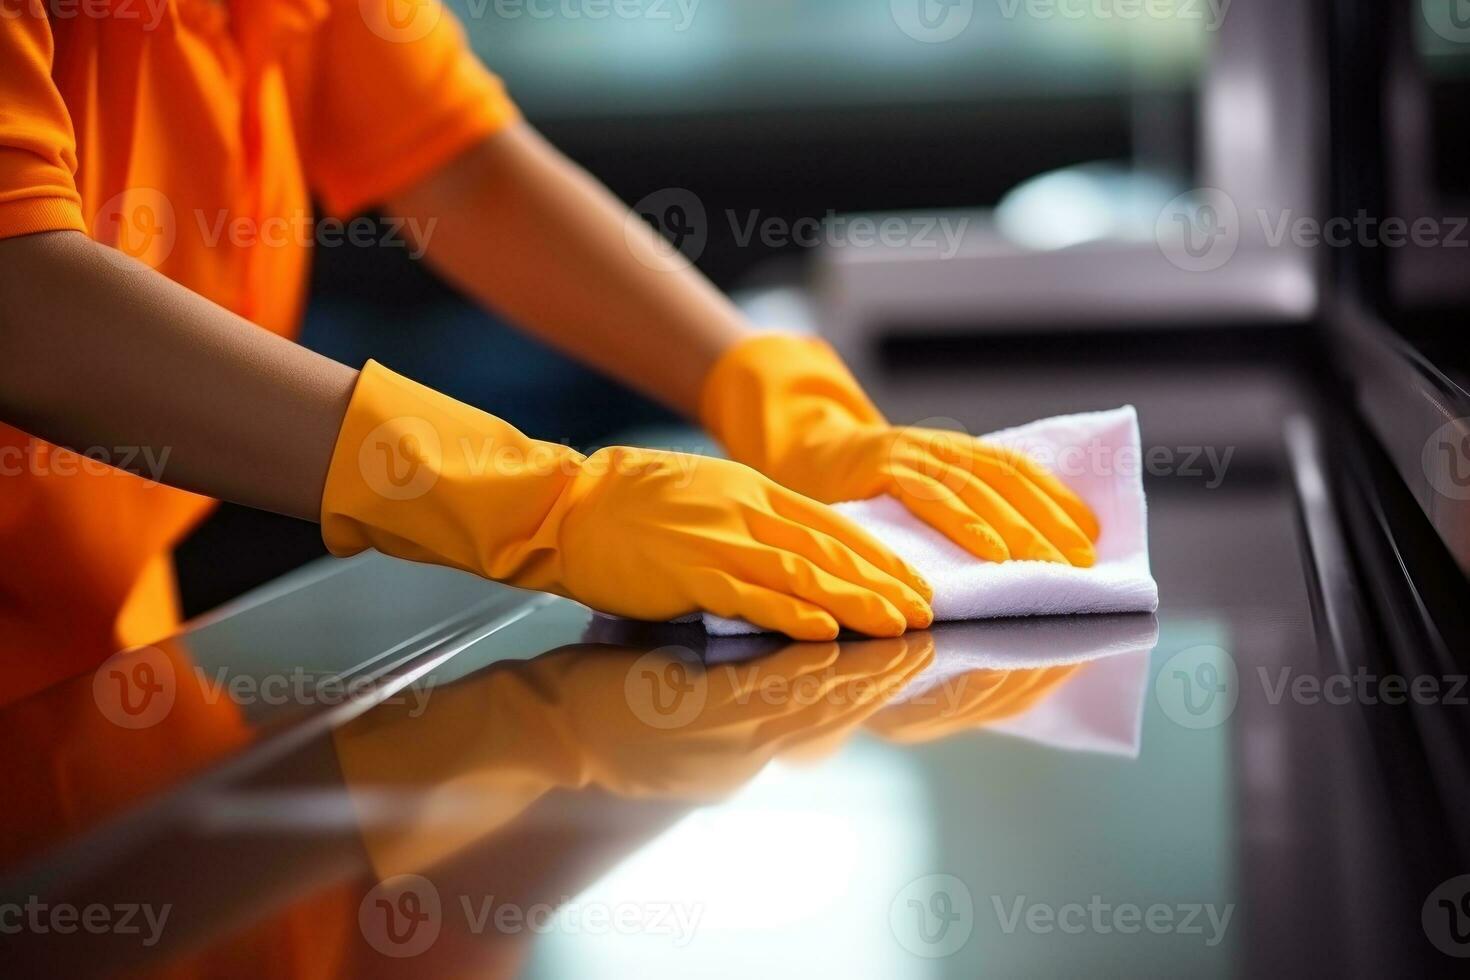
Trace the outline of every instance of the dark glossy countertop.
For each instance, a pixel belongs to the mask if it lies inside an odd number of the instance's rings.
[[[1321,631],[1300,468],[1288,440],[1244,434],[1219,481],[1175,470],[1149,475],[1151,551],[1163,602],[1159,614],[946,624],[896,640],[793,644],[773,637],[711,641],[687,627],[612,624],[572,603],[497,587],[457,573],[371,557],[312,565],[155,647],[131,653],[0,714],[11,800],[0,902],[137,908],[141,931],[27,928],[3,938],[19,965],[64,974],[132,969],[263,975],[788,976],[1227,976],[1288,969],[1356,975],[1442,960],[1420,912],[1428,900],[1422,860],[1405,857],[1402,773],[1418,763],[1388,758],[1360,697],[1341,704],[1281,686],[1340,675],[1345,666]],[[1175,415],[1159,430],[1182,457],[1188,426]]]

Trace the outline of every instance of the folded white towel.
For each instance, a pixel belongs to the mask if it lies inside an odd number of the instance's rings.
[[[1136,412],[1131,405],[1114,410],[1054,417],[982,437],[1023,451],[1050,469],[1094,510],[1101,528],[1096,563],[1091,569],[1038,561],[988,562],[974,557],[913,516],[896,500],[886,497],[835,505],[836,509],[883,542],[912,565],[934,588],[933,610],[938,621],[1060,614],[1156,611],[1159,591],[1149,569],[1141,446]],[[702,619],[710,635],[734,635],[761,632],[753,624],[706,614]]]

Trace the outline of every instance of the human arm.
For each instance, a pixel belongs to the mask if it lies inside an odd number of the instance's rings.
[[[901,562],[838,516],[734,462],[613,448],[587,458],[564,446],[530,440],[511,425],[369,363],[362,375],[258,328],[127,257],[70,231],[0,240],[0,416],[43,438],[79,449],[95,446],[148,446],[168,462],[160,478],[171,485],[323,523],[328,547],[345,556],[371,547],[395,556],[456,567],[510,584],[559,593],[609,612],[656,620],[708,609],[807,639],[830,639],[840,624],[881,636],[928,624],[927,587]]]
[[[829,347],[809,338],[755,334],[736,308],[690,264],[668,261],[653,231],[524,124],[502,131],[387,203],[389,209],[435,231],[424,244],[429,264],[473,298],[508,315],[525,329],[703,423],[740,460],[804,495],[829,503],[889,494],[973,555],[995,561],[1017,558],[1091,565],[1098,528],[1089,510],[1064,484],[1033,462],[959,433],[891,425]]]
[[[75,232],[60,231],[0,239],[0,418],[46,440],[81,451],[94,447],[146,447],[151,452],[118,454],[108,462],[164,460],[163,482],[202,494],[300,518],[317,519],[328,463],[358,372],[260,328],[125,255]]]

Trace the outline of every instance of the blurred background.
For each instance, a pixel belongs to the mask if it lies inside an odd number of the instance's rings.
[[[803,327],[802,285],[852,274],[794,235],[752,234],[756,222],[776,221],[779,228],[859,211],[966,215],[966,250],[1000,249],[1008,254],[1132,241],[1155,253],[1154,225],[1162,206],[1202,182],[1201,90],[1222,36],[1238,17],[1227,0],[1153,0],[1142,17],[1127,3],[1007,0],[641,0],[630,5],[451,0],[481,58],[504,78],[529,120],[628,203],[654,201],[652,221],[671,188],[691,192],[704,210],[695,249],[684,249],[720,287],[734,292],[763,321]],[[590,447],[628,429],[673,422],[659,408],[572,364],[467,304],[397,248],[317,248],[304,344],[356,367],[369,356],[510,420],[536,437]],[[225,505],[181,548],[178,558],[187,613],[196,614],[322,553],[314,527]],[[1447,124],[1433,126],[1435,179],[1458,195],[1470,190],[1466,127],[1450,124],[1464,98],[1470,47],[1430,30],[1425,17],[1413,43],[1434,95],[1428,104]],[[1055,339],[1057,324],[998,314],[1009,330],[984,330],[1027,342],[1025,357],[1034,357],[1037,335]],[[954,341],[953,311],[915,312],[917,334],[937,322]],[[1307,131],[1274,135],[1310,147]],[[1249,104],[1239,108],[1243,136],[1250,136]],[[1065,327],[1074,313],[1040,311]],[[1290,318],[1299,318],[1302,303],[1284,300]]]

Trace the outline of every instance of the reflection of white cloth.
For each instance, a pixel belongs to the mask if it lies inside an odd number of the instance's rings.
[[[1133,613],[1078,617],[1029,617],[946,623],[931,627],[936,660],[911,683],[914,688],[978,669],[1013,670],[1040,668],[1078,663],[1154,647],[1158,638],[1158,621],[1154,615]]]
[[[909,561],[935,588],[933,608],[938,621],[1079,613],[1153,612],[1158,606],[1158,591],[1149,569],[1140,439],[1135,409],[1127,406],[1115,410],[1056,417],[984,436],[986,440],[1020,449],[1053,471],[1095,511],[1101,528],[1096,565],[1086,569],[1039,561],[986,562],[972,556],[911,515],[897,500],[887,497],[836,505],[837,509]],[[705,614],[703,623],[712,635],[758,632],[751,624]]]
[[[987,730],[1023,738],[1066,751],[1089,751],[1137,758],[1141,739],[1142,709],[1149,676],[1150,648],[1088,663],[1056,690],[1022,713],[985,725]]]
[[[952,695],[966,674],[982,670],[1032,670],[1080,663],[1081,667],[1046,695],[1020,713],[977,727],[1068,751],[1089,751],[1136,758],[1139,751],[1143,705],[1148,685],[1150,655],[1158,640],[1158,620],[1151,614],[1120,614],[1077,617],[1034,617],[946,623],[933,626],[934,660],[903,687],[891,704],[927,697],[933,704],[953,704]],[[593,616],[584,642],[645,647],[674,644],[700,649],[707,664],[736,663],[762,658],[787,647],[791,641],[771,634],[708,637],[697,624],[647,624]]]
[[[947,624],[934,627],[935,660],[897,695],[896,703],[926,695],[943,703],[944,687],[956,684],[961,676],[976,670],[1027,670],[1084,662],[1077,672],[1022,713],[984,724],[983,728],[1070,751],[1094,751],[1136,758],[1140,740],[1143,698],[1147,687],[1149,655],[1158,641],[1158,625],[1155,616],[1134,614],[1075,618],[1050,617]]]

